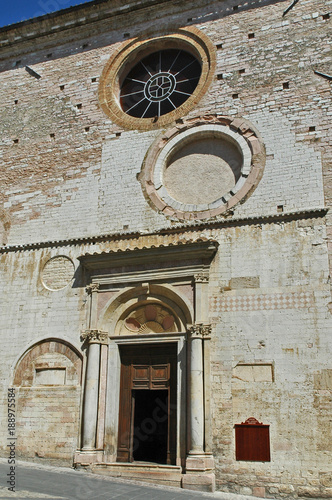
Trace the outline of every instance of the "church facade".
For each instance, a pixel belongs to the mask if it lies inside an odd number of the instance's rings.
[[[2,422],[8,421],[7,395],[15,395],[16,450],[19,458],[85,467],[98,473],[205,491],[219,490],[265,497],[332,497],[331,236],[331,86],[330,1],[253,0],[244,4],[235,0],[177,2],[166,0],[97,0],[0,29],[1,160],[0,179],[0,257],[2,364]],[[2,426],[2,456],[7,456],[8,425]]]

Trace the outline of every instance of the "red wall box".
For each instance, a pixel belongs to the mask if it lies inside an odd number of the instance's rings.
[[[258,422],[255,418],[251,417],[241,424],[235,424],[236,455],[236,460],[255,461],[270,461],[270,449],[269,426]]]

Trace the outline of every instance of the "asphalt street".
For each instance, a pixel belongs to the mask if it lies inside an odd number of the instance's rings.
[[[145,484],[119,479],[110,478],[68,468],[54,467],[33,463],[17,462],[15,472],[15,491],[10,491],[7,484],[9,469],[8,462],[3,459],[0,462],[0,499],[32,499],[37,500],[41,499],[54,500],[109,500],[113,499],[120,500],[193,500],[197,499],[242,500],[254,500],[255,497],[250,497],[226,493],[209,493],[195,492],[162,486]]]

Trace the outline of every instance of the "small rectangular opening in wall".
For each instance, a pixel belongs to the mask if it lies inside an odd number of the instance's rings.
[[[237,99],[239,96],[239,94],[238,93],[234,93],[233,95],[232,93],[232,97],[233,99]]]
[[[217,74],[217,80],[222,80],[223,78],[223,74]]]
[[[264,425],[251,417],[244,422],[235,426],[236,461],[249,461],[270,462],[270,448],[269,425]]]
[[[241,74],[245,73],[246,70],[243,68],[239,70],[239,74]]]
[[[278,205],[277,207],[277,211],[278,213],[282,213],[284,210],[284,206],[282,205]]]
[[[60,90],[64,90],[65,86],[66,85],[60,85]]]
[[[35,374],[35,385],[65,385],[66,368],[46,368],[42,369],[36,369]]]
[[[283,85],[283,89],[289,89],[289,82],[284,82]]]
[[[47,56],[47,58],[51,58],[52,57],[52,53],[48,53]]]
[[[312,132],[316,130],[315,126],[310,126],[309,128],[309,132]]]
[[[255,37],[255,33],[249,33],[248,35],[248,39],[254,39]]]
[[[82,104],[80,103],[76,105],[77,109],[81,109],[82,108]]]
[[[131,35],[129,34],[131,33],[127,32],[123,34],[123,38],[127,38]]]
[[[239,7],[240,6],[237,5],[233,6],[233,11],[237,11]]]
[[[96,77],[92,77],[91,79],[91,83],[92,81],[93,83],[97,81],[97,78]]]
[[[216,47],[218,50],[223,48],[223,44],[221,43],[220,43],[216,45]]]
[[[327,20],[330,19],[330,14],[328,13],[326,14],[325,14],[322,16],[323,20]]]

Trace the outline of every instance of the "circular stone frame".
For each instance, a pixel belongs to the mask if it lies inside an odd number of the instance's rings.
[[[174,32],[145,39],[134,39],[123,43],[111,57],[104,68],[100,79],[99,90],[99,101],[102,109],[114,122],[127,129],[149,130],[164,126],[186,115],[198,102],[206,92],[213,78],[216,65],[216,55],[214,46],[207,36],[195,27],[180,28]],[[190,97],[181,105],[172,111],[157,118],[140,118],[131,116],[125,113],[120,106],[119,97],[122,83],[130,70],[137,62],[153,52],[166,49],[179,49],[191,53],[201,64],[201,75],[197,86]]]
[[[258,132],[248,121],[240,118],[231,118],[223,116],[200,118],[177,126],[157,138],[148,151],[143,163],[141,171],[138,177],[144,194],[151,207],[165,215],[184,220],[194,220],[205,219],[228,213],[236,204],[245,202],[257,186],[262,176],[266,158],[264,145]],[[182,151],[180,148],[203,138],[210,138],[223,140],[236,146],[242,157],[241,173],[234,186],[226,193],[221,194],[217,199],[210,203],[190,204],[174,199],[167,190],[164,180],[164,175],[168,162],[177,151]]]
[[[65,255],[57,255],[48,259],[44,264],[42,268],[40,276],[41,282],[44,288],[50,291],[55,292],[62,290],[68,286],[72,281],[74,277],[75,269],[75,265],[71,258]],[[49,272],[49,275],[45,274]]]

